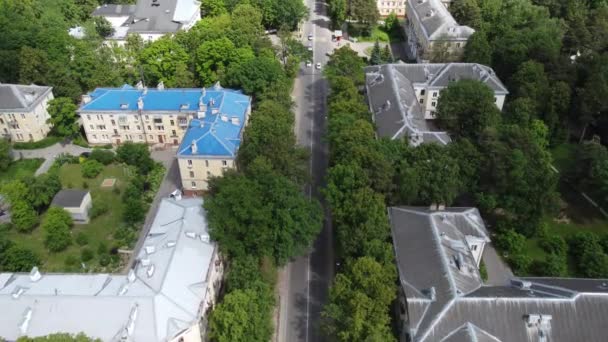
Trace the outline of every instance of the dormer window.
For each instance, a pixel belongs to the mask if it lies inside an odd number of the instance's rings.
[[[128,105],[129,107],[128,103],[122,103],[121,105],[120,103],[120,108],[123,109],[128,109]]]
[[[187,104],[181,104],[180,108],[181,110],[185,110],[189,108],[189,104],[185,103]]]

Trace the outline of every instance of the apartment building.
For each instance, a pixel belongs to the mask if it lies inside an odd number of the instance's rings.
[[[194,89],[165,89],[162,83],[156,88],[148,89],[140,83],[135,88],[125,84],[122,88],[100,88],[84,96],[79,112],[89,143],[93,145],[106,144],[118,145],[127,141],[141,143],[179,146],[177,154],[183,186],[186,193],[193,194],[206,190],[208,177],[221,176],[224,170],[234,167],[234,163],[243,132],[251,111],[251,99],[239,91],[222,88],[219,83],[210,88]]]
[[[189,30],[200,18],[200,2],[193,0],[138,0],[135,5],[109,4],[105,4],[98,7],[91,15],[103,17],[110,22],[114,30],[114,34],[106,39],[107,42],[114,42],[122,46],[126,41],[127,34],[139,34],[144,41],[154,41],[166,34],[172,34],[182,30]]]
[[[48,102],[54,98],[51,87],[31,85],[0,84],[0,135],[13,141],[37,141],[45,138],[51,129],[51,125],[49,122],[50,116],[47,110]]]
[[[377,0],[377,8],[380,16],[385,17],[392,13],[393,13],[399,17],[404,17],[405,15],[406,4],[404,3],[408,0],[396,0],[398,1],[393,0],[389,1],[385,0]]]
[[[366,85],[368,101],[376,127],[378,136],[393,139],[407,137],[413,146],[430,142],[445,144],[451,142],[448,133],[435,129],[433,122],[441,91],[452,82],[465,79],[477,80],[487,85],[494,93],[496,107],[502,110],[508,90],[490,67],[473,63],[453,63],[409,64],[401,63],[365,67]]]
[[[80,332],[103,341],[198,342],[205,341],[209,308],[216,302],[224,271],[224,266],[216,243],[211,241],[202,201],[199,197],[180,200],[166,199],[161,200],[156,216],[140,250],[136,251],[136,261],[127,274],[42,274],[35,267],[30,274],[12,273],[0,273],[0,339],[14,341],[23,336],[35,337],[58,333],[76,334]]]
[[[608,334],[606,315],[608,311],[608,279],[549,278],[518,278],[492,279],[492,284],[486,284],[482,278],[479,269],[480,262],[486,257],[483,252],[490,239],[481,215],[476,208],[450,208],[434,205],[430,207],[392,207],[388,209],[400,286],[395,315],[399,321],[399,341],[432,342],[436,341],[465,342],[485,341],[500,342],[544,341],[561,342],[581,341],[598,342],[605,341]],[[489,258],[485,265],[492,265]]]
[[[406,10],[407,18],[406,29],[408,52],[410,58],[415,59],[419,62],[427,62],[434,58],[433,62],[444,62],[455,61],[459,59],[469,38],[475,31],[470,27],[458,24],[447,9],[447,5],[452,1],[430,0],[411,0],[407,2]],[[435,60],[438,58],[446,60]],[[441,51],[440,55],[437,51]]]

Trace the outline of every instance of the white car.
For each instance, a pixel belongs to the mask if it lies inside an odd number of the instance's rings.
[[[308,50],[311,51],[313,50],[313,46],[312,43],[309,43],[308,46]]]
[[[311,61],[307,61],[306,63],[306,67],[312,67],[312,62]]]
[[[308,35],[308,40],[311,41],[313,40],[313,35],[311,34]]]
[[[321,63],[316,63],[316,69],[321,69]]]

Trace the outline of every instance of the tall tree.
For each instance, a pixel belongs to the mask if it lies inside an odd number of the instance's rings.
[[[141,52],[138,59],[142,66],[146,82],[151,85],[155,85],[162,80],[167,87],[173,87],[176,81],[175,76],[175,72],[178,65],[188,63],[189,57],[186,51],[174,40],[169,37],[162,37],[146,46]]]
[[[49,101],[48,110],[50,116],[49,120],[53,127],[52,129],[57,135],[69,137],[73,136],[79,131],[78,118],[76,114],[77,106],[73,103],[71,99],[63,97],[59,97]]]

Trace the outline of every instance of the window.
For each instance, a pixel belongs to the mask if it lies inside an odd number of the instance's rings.
[[[222,160],[222,166],[225,166],[223,167],[227,166],[227,161],[226,160]]]
[[[89,115],[87,115],[87,120],[91,120],[91,116]]]
[[[155,124],[162,124],[162,118],[155,118],[154,121]]]
[[[424,99],[421,98],[419,101],[421,105],[422,104],[424,103]]]
[[[147,126],[148,130],[152,130],[150,125]]]
[[[153,135],[149,135],[149,139],[152,140],[154,139]]]
[[[205,166],[208,167],[209,167],[209,161],[207,160],[205,160]]]
[[[130,130],[130,128],[127,124],[126,126],[121,126],[119,127],[123,130]]]
[[[191,171],[188,173],[190,174],[190,178],[194,178],[194,173],[195,172]]]
[[[437,92],[433,92],[433,97],[437,97],[438,93]]]
[[[106,126],[104,125],[99,125],[98,124],[97,129],[101,130],[105,130],[106,128]]]
[[[93,135],[93,139],[96,140],[97,138],[97,136],[95,135]]]
[[[425,95],[425,89],[422,89],[420,93],[421,96]]]
[[[187,160],[187,162],[188,166],[192,166],[192,160]]]
[[[476,251],[478,246],[476,245],[472,245],[472,249],[471,247],[472,251]]]
[[[196,187],[196,182],[194,181],[191,182],[191,186],[194,190]]]
[[[174,120],[170,120],[170,125],[172,126],[176,125],[175,124]]]
[[[460,43],[456,43],[456,47],[460,48],[459,47],[462,45]]]
[[[136,126],[137,130],[141,130],[141,127],[138,125]]]
[[[149,116],[147,115],[145,115],[145,120],[149,120]]]
[[[22,113],[21,116],[22,119],[25,119],[25,114]]]
[[[4,120],[0,118],[0,124],[4,124]]]
[[[157,125],[156,128],[158,130],[164,130],[164,126],[162,125]]]
[[[90,129],[94,130],[92,129],[94,129],[94,125],[90,125]]]
[[[116,129],[114,129],[114,134],[118,134],[118,130]]]
[[[98,120],[102,120],[102,117],[100,115],[96,115],[97,119]]]
[[[434,101],[430,104],[434,107],[436,106],[436,102]]]
[[[493,98],[495,99],[495,103],[497,103],[498,99],[497,97]]]
[[[114,121],[112,118],[111,123],[112,125],[116,125],[115,119]]]
[[[174,130],[172,130],[172,135],[175,136],[176,136],[176,131]]]

